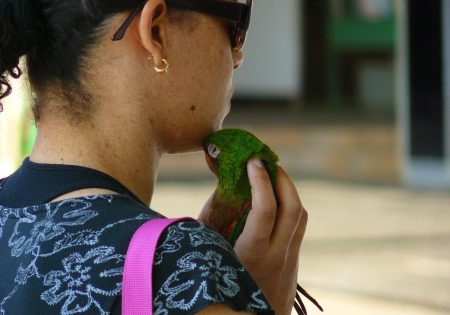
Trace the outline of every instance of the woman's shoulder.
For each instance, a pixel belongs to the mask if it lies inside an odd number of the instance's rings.
[[[145,222],[165,216],[126,196],[116,195],[98,195],[64,200],[48,204],[21,208],[10,208],[0,207],[0,249],[7,255],[0,263],[0,267],[9,272],[4,281],[5,288],[0,286],[0,297],[12,294],[6,288],[20,279],[22,286],[31,289],[24,294],[35,299],[34,305],[52,312],[75,309],[85,295],[93,290],[98,293],[85,310],[100,306],[105,311],[113,309],[113,314],[120,314],[121,286],[124,263],[128,246],[135,231]],[[239,260],[230,244],[217,233],[196,220],[178,222],[168,227],[161,236],[155,254],[153,278],[155,314],[192,314],[212,304],[226,304],[236,310],[245,310],[273,314],[263,294]],[[70,292],[72,304],[68,305],[69,298],[58,298],[60,292]],[[24,270],[20,263],[25,257],[33,262]],[[10,298],[9,309],[16,307],[16,298]],[[81,287],[74,291],[70,286],[75,280]],[[27,275],[28,270],[39,270],[36,276]],[[87,273],[79,276],[77,267]],[[36,282],[31,286],[26,285],[32,280]]]
[[[139,205],[124,196],[101,195],[67,199],[50,203],[17,208],[0,207],[0,251],[4,254],[0,262],[0,269],[4,271],[0,288],[0,299],[7,301],[0,306],[0,313],[42,314],[90,312],[107,313],[121,293],[123,266],[129,241],[134,232],[143,222],[162,216],[143,205]],[[29,303],[21,303],[26,299]]]
[[[153,305],[155,314],[193,314],[209,306],[217,304],[225,304],[237,311],[249,311],[261,314],[274,314],[270,306],[259,287],[239,260],[232,246],[218,233],[201,222],[194,220],[182,220],[167,227],[159,239],[155,253],[153,264],[153,286],[154,290]],[[117,223],[109,223],[116,226],[120,222],[127,221],[128,239],[132,236],[139,226],[149,220],[166,217],[129,197],[116,195],[112,200],[106,199],[107,207],[117,215],[127,213],[126,217],[121,219],[120,215],[116,218]],[[96,204],[106,203],[97,199]],[[115,233],[113,227],[110,232]],[[120,229],[124,232],[123,225]]]
[[[156,314],[193,314],[208,306],[215,304],[225,304],[237,311],[250,311],[262,314],[274,314],[270,306],[259,288],[251,276],[239,260],[230,244],[219,234],[202,223],[197,221],[182,221],[172,225],[166,230],[158,244],[155,256],[153,278],[155,291],[154,300],[154,310]]]

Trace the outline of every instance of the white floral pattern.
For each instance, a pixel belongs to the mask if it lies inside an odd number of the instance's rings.
[[[183,234],[179,232],[178,228],[175,226],[170,226],[167,230],[168,235],[161,245],[158,246],[155,253],[154,265],[159,265],[162,263],[164,254],[170,253],[174,253],[181,249],[181,245],[180,242],[183,238]]]
[[[12,248],[11,255],[17,257],[21,256],[24,252],[28,254],[42,242],[48,241],[64,233],[67,226],[81,225],[99,214],[91,209],[91,203],[85,200],[75,199],[73,200],[66,200],[59,203],[54,207],[50,204],[46,204],[46,216],[39,220],[37,214],[28,213],[26,208],[22,216],[14,227],[14,232],[9,240],[8,245]],[[58,211],[64,206],[65,211]],[[74,210],[68,211],[67,207]]]
[[[62,260],[63,269],[51,271],[45,275],[43,285],[52,287],[41,294],[41,298],[50,305],[54,305],[63,302],[61,310],[61,314],[73,314],[85,312],[93,305],[102,313],[106,313],[105,312],[95,298],[96,294],[111,296],[121,293],[121,279],[123,272],[123,267],[124,255],[115,254],[115,250],[113,247],[102,246],[89,250],[84,256],[77,252],[72,254]],[[118,277],[113,287],[108,288],[98,288],[91,283],[94,278],[100,279],[108,277]],[[111,267],[111,264],[117,268],[105,269]]]
[[[267,302],[266,301],[261,289],[259,289],[259,290],[251,294],[251,300],[247,306],[247,308],[245,308],[249,311],[260,310],[266,310],[269,308],[270,308]]]
[[[69,314],[110,314],[112,305],[120,298],[124,263],[127,246],[133,232],[144,222],[159,216],[143,206],[139,207],[127,197],[114,195],[100,195],[65,200],[60,202],[15,209],[0,206],[0,248],[5,253],[9,252],[5,260],[0,260],[0,268],[14,268],[15,272],[0,283],[0,314],[12,314],[20,293],[32,280],[34,284],[40,283],[42,290],[36,298],[41,301],[42,311],[36,313]],[[242,310],[264,311],[271,310],[261,292],[237,259],[231,246],[218,234],[198,222],[180,222],[168,228],[166,235],[160,242],[155,255],[154,286],[159,288],[154,297],[154,313],[158,315],[186,314],[199,307],[213,303],[226,303]],[[129,211],[119,211],[125,205]]]
[[[191,222],[180,222],[178,226],[180,230],[188,232],[190,240],[190,244],[195,248],[201,246],[208,245],[217,246],[225,250],[226,250],[234,255],[234,251],[230,243],[226,241],[221,235],[208,228],[202,223],[197,223],[193,225]]]
[[[225,297],[233,297],[239,292],[240,286],[236,283],[237,277],[236,268],[222,264],[222,256],[214,251],[209,251],[205,254],[196,251],[186,254],[177,261],[177,265],[180,269],[174,272],[167,280],[157,294],[165,296],[166,304],[169,309],[175,309],[190,310],[199,298],[216,303],[225,300]],[[214,288],[209,289],[209,283],[214,283]],[[193,274],[198,275],[195,279],[191,277]]]

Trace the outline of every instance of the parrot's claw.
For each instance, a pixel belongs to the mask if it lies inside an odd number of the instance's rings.
[[[323,312],[323,309],[317,301],[304,289],[297,283],[297,287],[296,298],[294,302],[294,307],[298,314],[301,315],[307,315],[306,307],[305,306],[299,294],[300,293],[302,294],[312,302],[319,310]]]
[[[303,315],[307,315],[307,311],[305,306],[301,298],[297,291],[296,293],[296,297],[295,306],[297,313]]]

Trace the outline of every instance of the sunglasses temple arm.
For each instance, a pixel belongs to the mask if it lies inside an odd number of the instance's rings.
[[[144,6],[146,3],[146,1],[144,1],[144,2],[134,9],[132,12],[121,26],[117,32],[113,35],[112,40],[113,41],[117,41],[122,39],[127,29],[131,23],[133,19]]]

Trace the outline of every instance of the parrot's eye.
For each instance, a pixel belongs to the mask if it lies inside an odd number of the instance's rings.
[[[208,147],[208,152],[209,156],[210,156],[215,159],[216,158],[219,156],[220,152],[219,148],[215,145],[213,144],[209,144]]]

